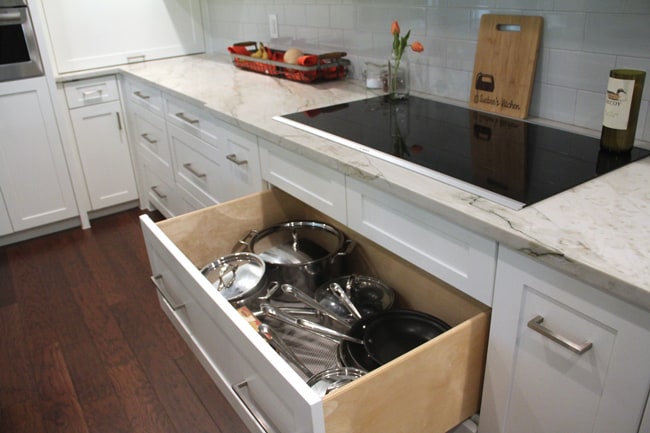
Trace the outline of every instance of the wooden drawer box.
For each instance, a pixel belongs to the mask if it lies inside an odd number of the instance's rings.
[[[257,432],[352,433],[356,432],[391,433],[401,432],[416,433],[445,432],[475,413],[479,406],[489,323],[489,308],[435,278],[281,191],[273,189],[156,223],[146,216],[141,217],[146,245],[152,260],[152,269],[159,283],[177,299],[193,299],[183,314],[171,308],[162,300],[163,307],[209,373],[251,430]],[[252,228],[258,229],[290,219],[314,219],[328,222],[338,227],[358,242],[350,261],[355,271],[369,273],[386,280],[397,292],[397,306],[425,311],[441,318],[454,326],[451,330],[321,399],[308,387],[304,381],[211,286],[197,268],[229,252],[238,240]],[[168,287],[175,282],[165,280],[165,273],[174,275],[176,288]]]

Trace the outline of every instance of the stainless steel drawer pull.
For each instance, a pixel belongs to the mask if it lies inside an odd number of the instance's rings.
[[[159,141],[151,138],[150,138],[148,133],[144,133],[140,135],[144,140],[151,144],[155,144]]]
[[[151,189],[154,193],[155,195],[161,199],[166,199],[167,197],[167,195],[162,193],[158,191],[158,186],[152,186]]]
[[[118,127],[119,130],[123,130],[122,125],[120,114],[119,112],[116,112],[116,115]]]
[[[200,178],[204,178],[208,175],[206,173],[202,173],[198,172],[193,168],[191,163],[187,163],[183,164],[184,169],[185,168],[189,171],[195,176]]]
[[[528,327],[564,347],[580,355],[583,354],[592,348],[593,344],[590,342],[586,341],[582,343],[577,343],[561,335],[560,335],[541,324],[544,322],[544,317],[540,315],[537,315],[528,322]]]
[[[178,112],[180,113],[176,113],[175,116],[187,123],[193,124],[194,125],[199,123],[199,120],[197,119],[192,119],[186,116],[183,112]]]
[[[173,302],[172,298],[168,295],[164,289],[164,284],[162,275],[157,275],[155,276],[151,276],[151,280],[156,288],[156,289],[160,294],[165,301],[170,307],[171,309],[175,311],[185,306],[183,305],[185,304]]]
[[[150,96],[142,93],[142,91],[135,91],[134,94],[140,98],[145,100],[150,99]]]
[[[226,156],[227,159],[237,165],[244,165],[248,163],[248,161],[246,160],[239,160],[236,155],[237,154],[230,154]]]
[[[232,386],[233,390],[256,421],[261,429],[267,433],[280,433],[280,430],[275,427],[270,421],[266,419],[261,410],[255,403],[250,393],[249,389],[248,380],[244,380],[243,382]]]
[[[94,99],[99,98],[103,98],[103,89],[100,88],[96,89],[81,92],[84,99],[87,99],[91,97]]]

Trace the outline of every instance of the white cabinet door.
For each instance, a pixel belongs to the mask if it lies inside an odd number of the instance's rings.
[[[583,433],[637,433],[640,426],[650,383],[650,314],[642,310],[548,268],[502,246],[499,252],[487,362],[479,429],[483,433],[555,433],[560,432]],[[575,345],[574,349],[566,347],[565,342]]]
[[[5,205],[1,190],[0,191],[0,236],[12,233],[13,229],[6,206]]]
[[[59,136],[45,77],[0,83],[0,184],[14,230],[19,231],[55,222],[78,215],[76,204],[65,158]]]
[[[44,10],[58,72],[61,73],[145,60],[195,53],[204,51],[204,44],[200,0],[122,0],[100,1],[74,0],[41,0]]]
[[[119,101],[113,101],[74,109],[70,111],[78,148],[91,203],[91,208],[95,210],[135,200],[138,196],[129,147],[122,120],[121,106]]]

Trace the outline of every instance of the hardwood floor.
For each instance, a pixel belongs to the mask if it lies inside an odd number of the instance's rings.
[[[247,433],[246,429],[160,309],[149,275],[150,269],[138,220],[139,210],[133,210],[95,220],[89,230],[75,229],[0,248],[0,432],[7,433],[135,433]]]

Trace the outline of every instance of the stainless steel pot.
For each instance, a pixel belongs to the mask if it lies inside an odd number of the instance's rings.
[[[258,311],[260,303],[267,301],[280,286],[277,282],[267,283],[266,265],[263,259],[257,255],[246,252],[240,252],[223,256],[203,267],[201,272],[219,293],[223,296],[236,308],[245,306],[254,311]]]
[[[252,253],[261,256],[266,264],[266,270],[268,279],[296,286],[312,297],[315,291],[322,283],[341,274],[342,258],[350,253],[354,247],[354,241],[347,239],[341,231],[328,224],[315,221],[290,221],[265,228],[261,231],[252,231],[243,239],[239,241],[239,247],[243,247]],[[278,292],[275,296],[285,301],[294,301],[291,297],[283,296]]]

